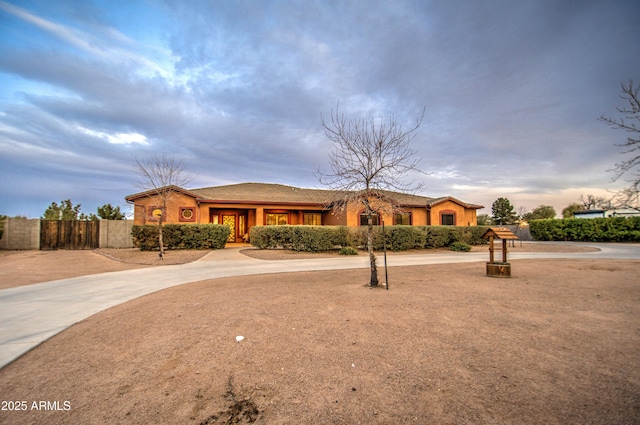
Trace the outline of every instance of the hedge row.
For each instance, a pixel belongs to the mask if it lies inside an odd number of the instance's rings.
[[[251,244],[260,249],[273,249],[282,248],[296,251],[319,252],[346,247],[363,248],[367,245],[367,228],[363,227],[355,229],[342,226],[288,226],[255,226],[251,228]],[[487,242],[481,237],[488,228],[483,226],[468,227],[446,226],[387,226],[385,230],[385,236],[383,240],[382,227],[374,227],[374,249],[382,250],[386,241],[387,250],[400,251],[414,249],[447,247],[456,242],[462,242],[472,245],[477,245]]]
[[[351,235],[348,228],[343,226],[309,226],[283,225],[277,226],[253,226],[250,230],[250,240],[252,245],[260,249],[271,249],[282,248],[297,251],[317,252],[328,251],[338,247],[351,246]]]
[[[578,219],[558,219],[538,220],[530,221],[529,226],[531,234],[535,240],[544,241],[572,241],[595,242],[640,242],[640,217],[612,217],[610,218]]]
[[[484,226],[390,226],[385,228],[385,233],[386,237],[383,240],[381,227],[375,228],[374,239],[374,249],[379,250],[383,249],[383,242],[386,242],[387,249],[394,251],[402,251],[412,249],[429,249],[447,247],[456,242],[462,242],[472,245],[479,245],[487,242],[482,236],[488,228]],[[366,228],[359,228],[359,246],[366,246]]]
[[[163,226],[163,244],[165,248],[170,250],[185,249],[220,249],[224,248],[230,233],[230,228],[225,225],[203,224],[186,224],[182,225],[172,224],[167,224]],[[134,225],[132,229],[133,245],[141,250],[154,250],[159,249],[158,234],[158,225]]]

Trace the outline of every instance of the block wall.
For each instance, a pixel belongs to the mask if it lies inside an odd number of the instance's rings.
[[[40,219],[7,218],[5,222],[3,235],[0,241],[0,249],[17,250],[36,250],[40,249]]]
[[[99,233],[100,239],[99,244],[100,248],[132,248],[133,246],[131,232],[133,224],[133,220],[101,220]]]

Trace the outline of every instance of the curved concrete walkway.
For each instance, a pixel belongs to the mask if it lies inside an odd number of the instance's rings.
[[[324,258],[269,261],[250,258],[240,253],[240,248],[228,248],[223,250],[211,252],[201,259],[190,264],[156,267],[98,274],[54,281],[0,290],[0,369],[36,346],[70,326],[98,312],[141,296],[170,287],[187,283],[217,278],[258,274],[364,268],[369,267],[367,255]],[[524,259],[566,258],[571,259],[611,259],[640,260],[640,244],[586,244],[566,243],[599,248],[598,252],[568,253],[550,253],[536,252],[510,253],[509,260]],[[451,253],[443,254],[392,255],[388,257],[388,267],[468,262],[487,262],[488,253]],[[484,268],[479,268],[479,276],[483,276]],[[382,265],[381,255],[378,263]]]

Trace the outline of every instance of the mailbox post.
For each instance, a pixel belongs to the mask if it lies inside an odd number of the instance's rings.
[[[507,228],[494,228],[492,227],[487,230],[483,236],[484,239],[489,239],[489,249],[490,255],[489,262],[486,263],[486,275],[492,277],[502,277],[507,278],[511,277],[511,266],[507,259],[507,241],[510,240],[520,239]],[[494,259],[494,252],[495,248],[494,243],[495,239],[502,239],[502,261],[497,263]]]

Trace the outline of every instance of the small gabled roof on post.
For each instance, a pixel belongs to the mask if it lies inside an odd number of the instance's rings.
[[[514,239],[520,239],[508,229],[503,227],[491,227],[484,233],[482,237],[486,239],[493,237],[499,239],[511,240]]]

